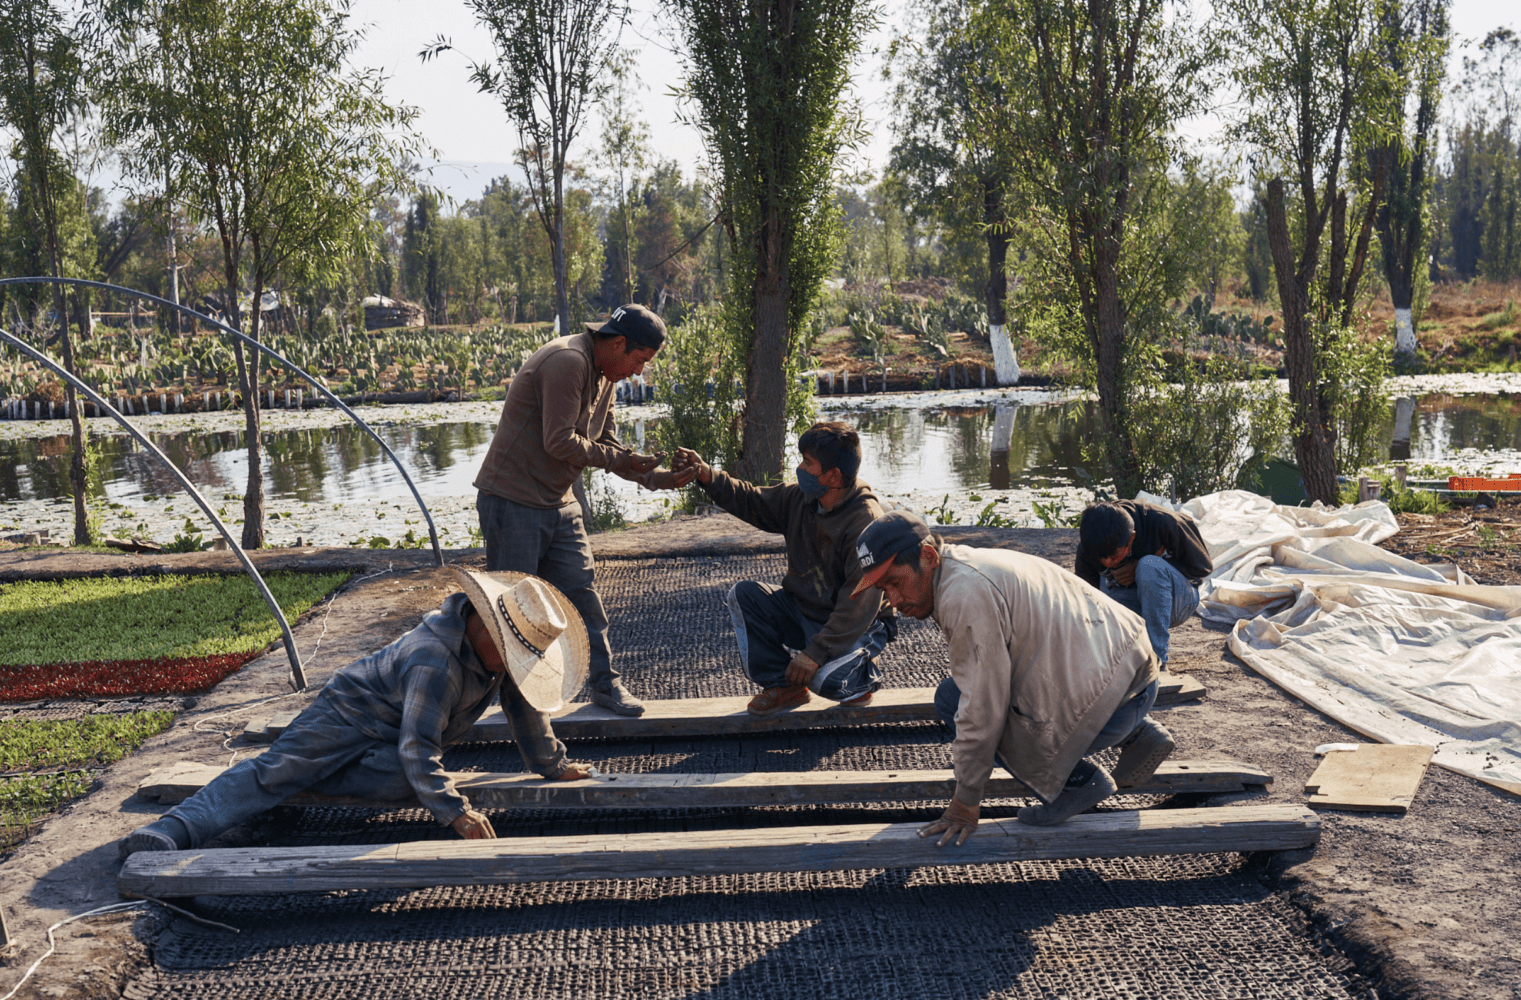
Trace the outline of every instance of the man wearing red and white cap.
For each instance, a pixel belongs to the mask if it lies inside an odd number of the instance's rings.
[[[1017,552],[946,544],[913,514],[892,511],[876,519],[861,533],[856,546],[864,572],[856,592],[876,586],[898,612],[922,619],[933,615],[950,645],[950,677],[941,683],[935,698],[937,712],[952,730],[956,791],[941,819],[921,829],[921,837],[942,834],[939,845],[963,843],[976,827],[983,790],[995,763],[1001,764],[1034,791],[1042,804],[1020,809],[1019,821],[1036,825],[1059,824],[1125,787],[1145,782],[1173,749],[1172,739],[1146,716],[1157,698],[1158,664],[1142,619],[1051,561]],[[1124,747],[1112,774],[1084,757],[1111,746]]]

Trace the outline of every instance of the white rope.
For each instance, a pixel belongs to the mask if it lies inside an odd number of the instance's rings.
[[[0,1000],[11,1000],[46,958],[50,957],[56,950],[56,942],[54,938],[54,931],[69,923],[92,916],[138,908],[148,905],[145,900],[111,904],[66,918],[50,926],[47,931],[48,950],[35,961],[12,990]]]
[[[208,728],[203,728],[206,724],[225,719],[277,701],[308,693],[307,690],[282,694],[244,705],[232,710],[198,720],[192,727],[193,732],[223,736],[222,749],[230,753],[228,768],[236,762],[240,751],[231,749],[230,744],[238,735],[237,731]],[[335,592],[328,598],[326,611],[322,620],[322,631],[307,658],[310,663],[315,657],[327,632],[327,622],[339,592]],[[388,563],[387,569],[369,574],[352,581],[356,584],[393,571],[394,563]]]

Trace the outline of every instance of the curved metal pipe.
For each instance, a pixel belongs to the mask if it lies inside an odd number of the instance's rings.
[[[17,284],[56,284],[95,288],[136,296],[177,310],[211,325],[279,362],[308,383],[372,437],[404,478],[427,523],[432,546],[440,568],[445,564],[433,519],[410,475],[394,453],[379,435],[321,382],[269,347],[252,339],[226,324],[190,308],[148,293],[107,283],[85,279],[41,277],[22,277],[18,278],[0,278],[0,287]]]
[[[43,354],[0,327],[0,338],[31,357],[82,392],[104,412],[112,417],[154,457],[158,459],[179,481],[182,486],[227,542],[257,586],[264,600],[280,625],[291,666],[291,682],[297,693],[306,689],[306,682],[299,654],[289,625],[279,605],[249,558],[207,501],[178,467],[143,433],[89,386]]]

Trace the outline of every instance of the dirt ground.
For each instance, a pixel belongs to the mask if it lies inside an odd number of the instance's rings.
[[[1398,514],[1401,533],[1383,543],[1384,547],[1416,562],[1429,563],[1455,563],[1478,583],[1497,585],[1521,585],[1521,494],[1512,496],[1496,495],[1496,505],[1481,510],[1466,506],[1433,515]]]
[[[1320,939],[1351,957],[1382,1000],[1399,997],[1451,1000],[1516,1000],[1521,994],[1521,918],[1515,872],[1521,864],[1521,799],[1433,767],[1406,817],[1322,810],[1323,835],[1317,850],[1262,856],[1255,864],[1260,878],[1304,910]],[[7,988],[46,950],[45,928],[62,917],[116,901],[116,840],[163,809],[135,800],[134,787],[151,769],[180,760],[226,764],[232,750],[223,744],[250,716],[270,710],[265,700],[289,695],[286,658],[279,652],[261,657],[188,706],[172,728],[105,772],[95,791],[50,821],[0,866],[0,899],[14,944],[5,953],[0,985]],[[1360,740],[1357,735],[1275,688],[1225,650],[1225,631],[1193,619],[1174,633],[1173,670],[1194,675],[1210,688],[1207,700],[1165,710],[1165,721],[1178,740],[1178,756],[1227,755],[1266,767],[1277,781],[1260,791],[1178,804],[1225,804],[1247,798],[1300,803],[1320,743]],[[312,685],[320,686],[333,670],[411,627],[453,588],[452,577],[425,553],[306,550],[262,555],[260,559],[349,566],[356,575],[332,602],[319,605],[294,627]],[[57,932],[58,949],[18,995],[24,997],[117,997],[149,958],[153,940],[164,925],[157,911],[78,921]],[[779,542],[722,515],[650,525],[594,539],[602,558],[778,550]],[[175,556],[51,555],[0,552],[0,578],[164,568],[182,571],[228,557],[224,554]],[[1070,565],[1075,531],[948,529],[954,541],[1015,547]],[[482,560],[480,549],[448,554],[469,564]],[[299,707],[308,697],[288,697],[274,708]],[[1471,575],[1485,580],[1488,570],[1475,566]]]

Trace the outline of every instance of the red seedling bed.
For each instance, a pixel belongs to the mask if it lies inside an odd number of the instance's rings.
[[[0,702],[17,702],[51,698],[102,696],[130,696],[160,694],[186,694],[206,690],[263,652],[262,650],[201,657],[95,661],[22,666],[0,666]]]

